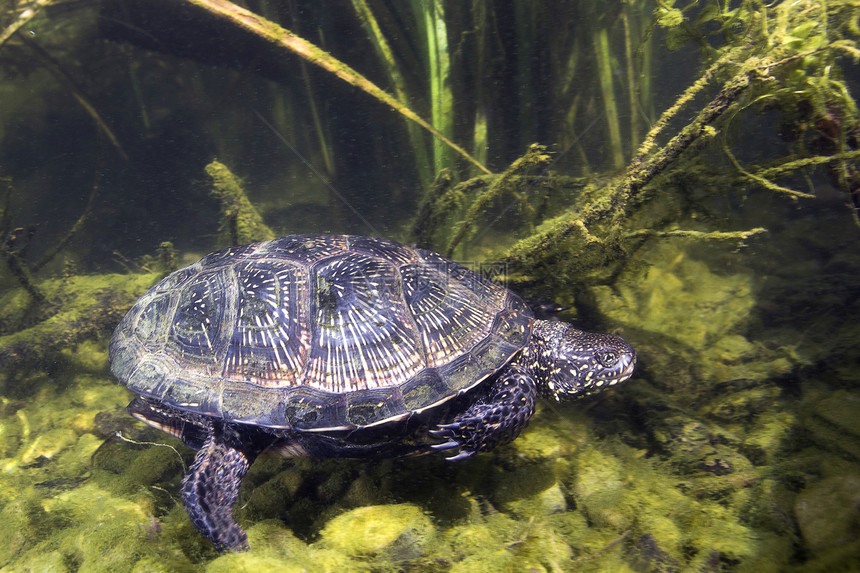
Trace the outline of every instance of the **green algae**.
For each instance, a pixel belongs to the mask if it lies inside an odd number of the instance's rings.
[[[104,445],[97,414],[123,408],[129,392],[106,378],[105,340],[86,340],[59,353],[66,370],[60,380],[35,372],[17,400],[6,398],[0,413],[2,536],[11,540],[0,557],[20,571],[61,567],[93,571],[108,566],[118,571],[353,571],[419,570],[464,571],[670,570],[705,567],[716,560],[741,570],[778,570],[787,566],[793,549],[801,543],[815,554],[811,563],[850,564],[852,551],[796,535],[798,521],[814,525],[817,518],[797,508],[822,504],[836,512],[847,483],[813,473],[822,457],[797,460],[787,475],[760,464],[780,464],[796,451],[797,426],[804,423],[822,443],[847,435],[826,448],[840,456],[857,433],[851,392],[809,392],[804,410],[792,411],[778,387],[770,383],[772,355],[742,335],[751,309],[748,272],[727,278],[714,275],[701,263],[665,247],[642,251],[663,278],[638,295],[628,285],[611,293],[595,288],[608,312],[633,331],[651,331],[675,344],[640,346],[655,370],[672,373],[685,361],[700,361],[695,371],[701,387],[679,384],[671,395],[663,390],[676,382],[637,380],[603,400],[563,406],[541,404],[529,428],[511,445],[459,465],[433,459],[387,462],[373,466],[334,460],[261,460],[250,472],[237,515],[250,534],[252,552],[218,556],[193,529],[175,495],[189,452],[175,440],[150,430],[136,440],[163,442],[173,447],[139,446],[112,439]],[[652,290],[696,308],[706,328],[678,312],[675,328],[654,318],[674,312],[671,305],[653,303]],[[638,419],[621,414],[624,403],[646,405]],[[718,317],[716,308],[730,300],[732,293],[742,299],[731,304],[734,314]],[[848,536],[854,523],[850,514],[832,521]],[[745,363],[748,378],[728,380]],[[694,336],[704,348],[682,342]],[[676,355],[656,360],[667,348]],[[637,308],[624,315],[623,303]]]
[[[158,274],[147,274],[133,275],[111,274],[49,279],[39,283],[40,289],[51,303],[51,307],[35,310],[31,307],[28,294],[22,289],[13,289],[6,292],[0,298],[0,321],[5,331],[0,337],[0,367],[6,367],[28,360],[34,360],[49,353],[69,348],[81,340],[102,334],[118,322],[135,300],[157,280]]]
[[[648,331],[671,337],[680,344],[696,348],[711,348],[717,359],[729,363],[740,360],[752,352],[751,346],[743,337],[736,333],[743,325],[755,303],[752,290],[752,276],[747,273],[720,275],[712,272],[705,262],[692,259],[670,242],[660,242],[645,255],[652,263],[643,273],[633,271],[632,275],[623,275],[620,279],[621,285],[615,295],[606,287],[595,287],[594,292],[600,306],[609,317],[617,321],[629,321]]]
[[[107,376],[104,339],[111,322],[156,275],[77,277],[34,282],[43,301],[62,300],[62,306],[32,309],[32,293],[20,288],[0,299],[0,364],[20,367],[1,379],[9,394],[0,398],[0,540],[0,565],[4,570],[261,571],[500,571],[855,570],[859,568],[855,495],[860,461],[857,399],[859,322],[856,315],[856,233],[842,233],[827,212],[805,203],[783,211],[774,199],[725,192],[738,181],[701,174],[691,161],[644,194],[622,229],[615,227],[632,185],[641,188],[652,173],[632,169],[625,187],[580,184],[567,194],[551,175],[542,179],[555,192],[542,218],[528,211],[542,200],[537,192],[523,201],[515,178],[490,177],[470,190],[440,180],[424,239],[461,209],[464,238],[502,191],[515,198],[529,232],[507,251],[517,229],[493,236],[485,257],[504,256],[521,278],[550,279],[558,296],[577,303],[585,327],[594,322],[622,330],[640,352],[637,378],[614,392],[570,407],[542,404],[530,427],[511,445],[455,466],[419,459],[363,465],[344,461],[260,460],[248,477],[236,515],[249,532],[252,552],[218,556],[195,531],[177,500],[178,482],[191,453],[174,440],[121,420],[130,394]],[[769,47],[811,49],[788,76],[761,60],[752,61],[724,86],[738,92],[780,83],[780,101],[789,109],[810,101],[824,114],[843,82],[837,75],[816,76],[813,64],[831,68],[823,53],[855,47],[824,43],[820,22],[790,23],[798,15],[784,3],[775,22],[745,4],[739,9],[758,28],[773,35]],[[213,184],[224,191],[223,245],[267,238],[270,231],[233,175],[221,171]],[[725,230],[739,224],[730,209],[744,210],[740,219],[749,229],[771,228],[770,237],[756,239],[756,251],[714,254],[673,236],[750,238],[749,232]],[[781,194],[784,188],[763,182],[805,167],[857,158],[844,153],[787,162],[761,170],[739,168],[740,179],[752,179]],[[702,116],[655,156],[652,164],[675,156],[694,139],[711,141],[719,132]],[[744,59],[735,50],[720,56],[670,113]],[[658,15],[675,45],[684,32],[684,10],[666,8]],[[138,445],[111,438],[115,430],[137,439]],[[663,117],[648,137],[649,145],[668,123]],[[678,222],[704,230],[674,231]],[[44,357],[29,372],[20,365]],[[707,206],[738,201],[724,210]],[[841,251],[824,260],[820,252]],[[798,102],[798,92],[814,96]]]
[[[254,242],[272,239],[277,236],[265,223],[262,217],[248,197],[239,178],[232,173],[227,166],[217,161],[213,161],[206,166],[206,173],[210,178],[212,186],[211,193],[221,202],[221,211],[220,232],[218,240],[218,247],[241,245]]]
[[[383,556],[388,560],[395,561],[412,560],[424,554],[427,546],[433,541],[434,528],[430,520],[419,507],[408,504],[372,506],[361,507],[331,519],[320,533],[322,539],[318,542],[322,547],[334,549],[352,557],[372,557]]]
[[[856,504],[857,493],[860,489],[860,474],[855,473],[829,476],[803,489],[796,497],[794,508],[801,534],[812,551],[820,552],[839,547],[854,541],[860,533],[860,509]]]

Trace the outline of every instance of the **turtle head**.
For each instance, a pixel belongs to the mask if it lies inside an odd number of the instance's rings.
[[[558,400],[592,394],[606,389],[627,380],[633,373],[636,357],[634,349],[619,336],[611,334],[599,334],[582,331],[562,322],[536,321],[535,328],[538,350],[534,353],[538,385]]]

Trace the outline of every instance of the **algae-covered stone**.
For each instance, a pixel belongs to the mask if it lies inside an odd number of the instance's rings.
[[[354,509],[331,520],[322,530],[320,544],[325,547],[336,549],[350,556],[365,556],[370,557],[382,555],[392,560],[404,560],[413,559],[423,555],[429,542],[433,539],[435,531],[430,519],[419,507],[411,504],[368,506]]]
[[[516,521],[503,514],[496,513],[487,516],[484,523],[474,523],[453,527],[443,535],[450,546],[455,562],[450,571],[462,572],[531,571],[564,571],[573,553],[565,537],[547,520],[533,517],[524,521]]]
[[[796,523],[793,517],[793,510],[796,494],[777,480],[772,478],[762,479],[762,480],[749,490],[744,516],[745,522],[749,523],[760,531],[767,530],[791,537],[796,530]]]
[[[752,295],[752,279],[748,274],[720,275],[711,272],[705,263],[691,258],[684,253],[678,254],[677,246],[668,243],[653,249],[653,264],[645,271],[644,276],[624,277],[620,288],[600,287],[595,289],[601,309],[617,322],[634,325],[641,329],[665,335],[689,347],[704,348],[733,331],[748,318],[755,301]],[[732,352],[731,359],[736,359],[735,353],[748,354],[748,346],[733,343],[720,350],[721,353]]]
[[[843,390],[839,390],[831,393],[824,390],[818,390],[810,393],[804,401],[813,405],[803,420],[803,424],[808,431],[811,438],[823,449],[836,452],[841,455],[847,455],[856,460],[860,461],[860,398],[856,394]]]
[[[473,555],[485,552],[490,548],[500,547],[502,541],[499,533],[488,524],[479,523],[456,526],[451,528],[445,532],[444,537],[450,546],[456,557],[461,559]]]
[[[454,564],[451,568],[451,573],[503,573],[519,570],[517,567],[515,557],[510,551],[503,549],[496,550],[470,556]]]
[[[507,504],[510,509],[517,515],[523,517],[527,517],[543,515],[550,515],[563,512],[567,510],[567,502],[563,491],[558,483],[554,483],[553,485],[533,495],[523,499],[514,501]]]
[[[24,572],[64,573],[70,570],[67,556],[59,551],[36,552],[31,552],[15,563],[16,570]],[[3,571],[8,570],[4,568]]]
[[[800,530],[807,545],[814,552],[845,544],[857,539],[860,534],[860,474],[831,476],[813,484],[799,493],[795,501],[794,510]]]
[[[309,570],[303,566],[287,559],[269,555],[261,555],[255,552],[247,552],[245,553],[232,553],[224,555],[210,562],[205,569],[206,573],[303,573]],[[320,571],[325,571],[325,569],[316,569]]]
[[[544,513],[549,514],[561,513],[567,510],[567,502],[563,491],[557,482],[549,488],[545,490],[536,496],[539,506]]]
[[[856,438],[860,438],[860,398],[856,393],[852,393],[845,390],[838,390],[821,400],[815,407],[815,413],[841,431],[851,434]]]
[[[15,571],[37,571],[50,570],[48,565],[56,561],[56,554],[61,555],[65,570],[90,571],[130,571],[133,557],[143,557],[152,552],[153,537],[147,532],[156,533],[151,529],[154,521],[151,502],[147,497],[133,501],[116,495],[92,482],[87,482],[82,486],[57,493],[36,503],[31,499],[21,499],[3,509],[2,522],[11,525],[19,533],[1,537],[13,542],[16,554]],[[162,562],[172,561],[168,555],[162,555]],[[3,555],[3,563],[7,562],[11,555]]]
[[[575,409],[562,416],[551,416],[545,411],[539,411],[532,420],[531,424],[509,447],[516,451],[518,457],[530,460],[555,460],[569,455],[578,447],[587,442],[587,428],[591,421],[581,410]]]
[[[753,428],[749,431],[744,440],[744,449],[754,462],[771,462],[780,451],[789,445],[789,438],[797,423],[796,417],[792,412],[773,410],[764,413],[759,416]]]
[[[741,422],[749,420],[753,415],[763,412],[773,405],[780,395],[780,389],[772,382],[740,380],[734,380],[730,383],[718,384],[714,389],[714,393],[718,398],[710,402],[702,411],[726,422]]]
[[[587,448],[578,453],[576,460],[576,471],[573,487],[577,503],[582,505],[591,520],[600,526],[611,526],[621,530],[632,525],[632,516],[627,514],[622,507],[621,501],[624,496],[624,490],[628,484],[621,461],[617,458],[593,448]]]
[[[57,461],[60,472],[67,476],[81,476],[86,474],[90,469],[92,462],[92,454],[102,445],[102,440],[89,433],[85,433],[80,436],[75,445],[64,452]]]
[[[546,461],[541,463],[522,463],[496,477],[498,484],[495,488],[493,500],[502,504],[515,504],[532,498],[556,484],[555,468],[552,462]]]
[[[19,459],[19,465],[26,466],[32,464],[37,463],[40,458],[50,459],[57,455],[68,447],[77,442],[77,435],[71,428],[54,428],[38,435],[25,447]]]

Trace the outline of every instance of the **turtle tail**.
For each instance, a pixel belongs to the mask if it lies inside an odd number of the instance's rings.
[[[246,454],[218,438],[214,431],[210,430],[207,440],[197,454],[194,462],[182,481],[181,493],[184,506],[191,520],[200,533],[209,539],[219,551],[245,551],[249,548],[246,533],[235,520],[232,513],[233,507],[238,497],[240,484],[252,461]]]

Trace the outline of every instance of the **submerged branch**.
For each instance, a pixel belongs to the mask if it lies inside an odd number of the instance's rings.
[[[765,178],[772,178],[787,174],[802,168],[812,166],[825,164],[840,161],[854,161],[860,159],[860,150],[853,150],[829,155],[819,155],[790,161],[777,166],[763,169],[754,172],[753,175]]]
[[[273,239],[278,235],[266,225],[262,217],[248,198],[239,179],[223,164],[214,159],[205,169],[211,180],[212,187],[211,192],[221,203],[221,229],[220,246],[228,245],[233,246],[254,242]]]
[[[419,207],[418,214],[412,229],[412,235],[418,247],[425,248],[430,248],[433,233],[440,223],[441,218],[445,215],[444,210],[440,208],[440,200],[450,189],[453,183],[453,177],[449,169],[442,169],[437,177],[427,192],[424,199]]]
[[[654,147],[656,138],[668,124],[670,120],[710,82],[718,70],[722,68],[730,59],[734,52],[730,51],[724,54],[709,67],[700,78],[686,89],[674,104],[663,112],[658,120],[646,136],[636,154],[632,163],[635,164],[643,161]]]
[[[546,147],[538,144],[532,144],[525,155],[514,161],[504,173],[497,177],[486,191],[477,197],[468,210],[454,237],[449,244],[445,255],[451,257],[455,249],[471,230],[479,214],[486,208],[489,203],[504,193],[509,188],[512,177],[519,174],[523,171],[548,162],[549,156],[546,152]]]
[[[19,13],[17,19],[4,29],[0,34],[0,48],[13,35],[21,28],[29,22],[38,14],[40,10],[54,3],[54,0],[34,0],[30,5]]]
[[[709,82],[718,69],[741,52],[740,48],[729,52],[712,65],[696,83],[683,93],[674,106],[667,111],[640,147],[639,153],[630,164],[623,178],[617,178],[602,187],[589,190],[589,199],[582,208],[573,207],[567,212],[542,224],[536,233],[515,243],[503,257],[503,261],[515,268],[526,270],[534,268],[545,256],[546,251],[554,249],[566,241],[568,248],[580,253],[588,244],[605,243],[602,253],[588,255],[593,264],[606,263],[606,258],[612,256],[612,249],[621,239],[620,224],[630,200],[657,176],[665,171],[689,148],[706,137],[712,137],[718,132],[714,126],[733,105],[754,80],[770,73],[772,69],[817,51],[812,50],[792,55],[775,61],[750,55],[739,66],[740,71],[725,83],[715,97],[700,111],[695,119],[682,129],[654,154],[647,155],[656,136],[674,114]],[[783,188],[766,180],[762,176],[746,174],[768,188],[797,197],[809,198],[814,196]]]
[[[628,167],[626,181],[620,186],[624,201],[637,192],[671,164],[688,148],[703,135],[711,135],[715,133],[712,124],[721,117],[751,83],[751,71],[747,70],[736,75],[724,84],[717,96],[699,113],[695,120],[685,127],[651,158],[644,162],[640,156]]]
[[[722,147],[724,152],[731,162],[741,175],[757,183],[763,187],[772,191],[785,194],[794,199],[803,198],[810,198],[814,199],[815,195],[794,190],[777,184],[763,176],[751,173],[744,169],[731,152],[724,140]]]
[[[690,230],[682,230],[660,231],[649,229],[642,229],[625,234],[624,238],[642,238],[647,237],[670,238],[680,238],[715,241],[737,241],[742,242],[750,238],[760,234],[766,233],[767,229],[761,227],[757,227],[746,231],[722,232],[706,232]]]
[[[46,297],[34,282],[26,264],[16,253],[9,249],[4,244],[0,249],[10,270],[24,290],[30,295],[35,303],[40,305],[46,302]]]
[[[99,194],[100,188],[100,182],[102,174],[102,156],[101,149],[99,151],[99,160],[94,173],[94,178],[93,185],[88,198],[87,203],[82,213],[66,234],[37,261],[33,264],[32,270],[37,271],[52,260],[58,253],[62,251],[81,230],[92,212],[96,198]]]

